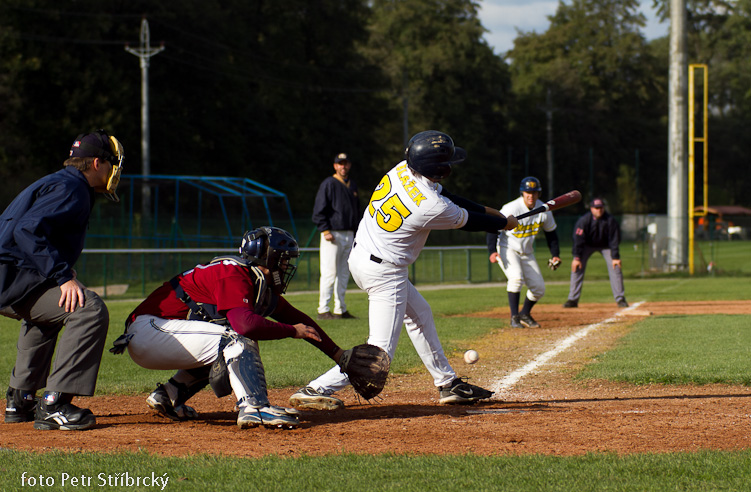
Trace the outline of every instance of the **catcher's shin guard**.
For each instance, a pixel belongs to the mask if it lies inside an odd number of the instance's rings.
[[[257,342],[251,340],[244,337],[234,337],[224,349],[223,354],[227,363],[230,382],[232,388],[238,400],[238,405],[243,407],[243,403],[256,407],[265,407],[269,405],[264,367],[260,357]]]

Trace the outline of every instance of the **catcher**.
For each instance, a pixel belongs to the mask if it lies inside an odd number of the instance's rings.
[[[282,297],[297,268],[292,262],[299,256],[298,243],[287,231],[273,227],[261,227],[244,234],[238,256],[218,257],[178,275],[155,290],[127,317],[125,333],[114,342],[113,353],[122,353],[126,348],[134,362],[145,368],[159,370],[178,369],[166,384],[159,384],[147,398],[148,406],[172,420],[196,419],[199,414],[185,403],[209,383],[216,395],[222,397],[234,392],[238,410],[237,424],[239,428],[262,426],[277,428],[294,428],[299,426],[299,411],[272,405],[268,399],[264,368],[256,341],[293,337],[306,340],[335,361],[350,378],[359,382],[365,398],[373,398],[383,389],[389,364],[388,355],[359,346],[346,351],[337,346],[310,317],[292,306]],[[267,320],[268,315],[277,321]]]

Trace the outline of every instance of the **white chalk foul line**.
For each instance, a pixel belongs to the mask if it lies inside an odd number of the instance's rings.
[[[545,364],[565,350],[569,348],[578,341],[585,337],[591,332],[604,325],[615,321],[620,318],[623,313],[636,309],[643,303],[639,302],[621,311],[612,317],[600,322],[587,326],[557,343],[553,349],[539,355],[533,360],[502,378],[496,381],[491,389],[497,394],[506,392],[512,388],[516,383],[524,377],[534,372],[541,366]]]

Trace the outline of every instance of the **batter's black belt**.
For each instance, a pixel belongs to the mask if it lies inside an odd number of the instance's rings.
[[[372,254],[370,256],[370,260],[376,263],[381,264],[384,260]],[[353,243],[353,249],[356,245],[356,242]]]

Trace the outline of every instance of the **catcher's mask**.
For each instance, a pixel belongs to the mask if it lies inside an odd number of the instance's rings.
[[[119,202],[119,198],[115,192],[119,184],[124,160],[124,150],[122,144],[113,136],[109,136],[105,131],[100,129],[95,132],[86,134],[81,134],[75,139],[70,151],[70,157],[96,157],[107,161],[111,164],[112,169],[107,181],[105,197],[115,202]]]
[[[241,257],[255,264],[268,268],[271,273],[273,289],[277,294],[284,294],[298,267],[292,262],[299,257],[299,245],[292,235],[282,229],[268,226],[264,226],[244,233],[239,251]]]
[[[451,172],[451,165],[463,162],[467,155],[465,150],[460,147],[456,147],[451,137],[444,133],[433,130],[419,132],[411,138],[405,151],[405,159],[410,167],[422,175],[434,180],[440,180],[446,178]]]

